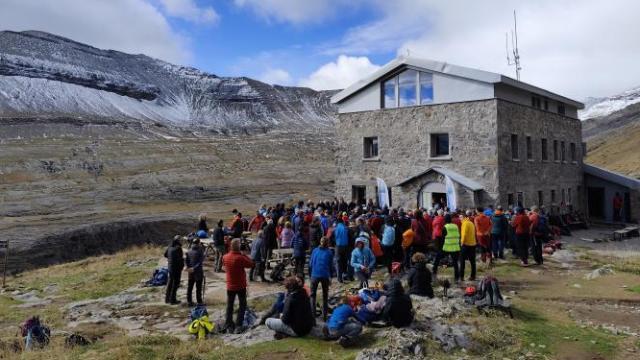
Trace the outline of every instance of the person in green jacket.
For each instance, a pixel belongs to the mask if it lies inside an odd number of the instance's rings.
[[[458,264],[461,249],[460,242],[460,232],[456,224],[453,225],[451,215],[447,214],[445,217],[445,224],[442,230],[442,236],[444,239],[442,250],[437,255],[433,265],[433,275],[436,279],[439,262],[444,258],[450,257],[454,271],[454,277],[456,282],[461,281]]]

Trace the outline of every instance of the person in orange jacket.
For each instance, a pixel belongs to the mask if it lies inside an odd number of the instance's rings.
[[[476,237],[481,253],[481,261],[484,263],[489,262],[489,264],[493,264],[492,254],[491,237],[491,233],[492,225],[491,220],[488,216],[484,214],[484,208],[479,206],[476,210],[476,215],[474,219],[474,223],[476,232]]]

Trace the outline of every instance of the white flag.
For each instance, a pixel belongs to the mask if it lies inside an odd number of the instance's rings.
[[[457,208],[457,201],[456,194],[453,182],[449,176],[445,176],[445,183],[447,199],[447,207],[448,207],[450,211],[456,210]]]
[[[388,189],[384,180],[380,178],[376,178],[377,183],[378,195],[377,193],[378,199],[378,203],[380,208],[384,208],[386,206],[390,206],[389,202],[389,198]]]

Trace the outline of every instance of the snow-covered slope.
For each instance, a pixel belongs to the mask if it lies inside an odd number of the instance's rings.
[[[148,120],[184,128],[203,127],[215,131],[265,131],[281,129],[304,129],[329,127],[335,120],[336,109],[328,101],[333,92],[318,92],[308,88],[273,86],[247,78],[219,77],[193,68],[174,65],[143,55],[132,55],[110,50],[103,50],[47,33],[34,31],[20,32],[2,31],[0,35],[0,116],[27,115],[94,115],[114,118]]]
[[[640,103],[640,86],[626,91],[620,94],[614,96],[603,98],[589,98],[585,100],[585,109],[579,112],[580,119],[584,120],[592,118],[603,117],[625,108],[636,103]]]

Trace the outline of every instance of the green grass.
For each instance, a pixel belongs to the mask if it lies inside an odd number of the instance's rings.
[[[636,285],[636,286],[631,287],[626,290],[633,292],[638,293],[640,294],[640,285]]]

